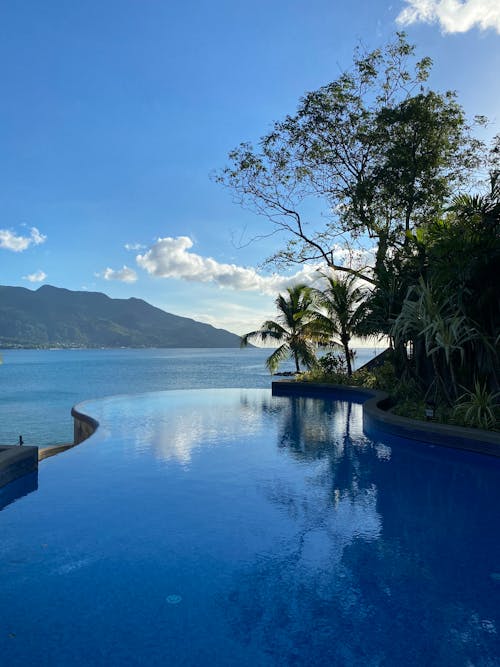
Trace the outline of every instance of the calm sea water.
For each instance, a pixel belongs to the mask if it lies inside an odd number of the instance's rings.
[[[70,414],[72,406],[83,400],[113,395],[173,389],[220,388],[242,387],[249,388],[270,388],[271,378],[265,367],[265,360],[270,353],[266,349],[121,349],[112,350],[2,350],[3,363],[0,367],[0,444],[17,444],[19,435],[23,435],[25,444],[44,445],[71,442],[73,438],[73,423]],[[360,348],[357,354],[357,364],[362,365],[377,352],[372,348]],[[292,370],[291,364],[284,364],[283,370]]]

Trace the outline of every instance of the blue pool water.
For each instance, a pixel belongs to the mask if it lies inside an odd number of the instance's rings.
[[[37,491],[32,478],[17,483],[18,501],[6,495],[0,518],[0,553],[2,573],[0,652],[2,666],[164,665],[279,666],[297,665],[372,666],[429,665],[489,667],[500,664],[500,460],[393,438],[368,439],[362,432],[362,407],[356,403],[295,397],[272,397],[269,388],[161,392],[87,402],[82,409],[102,422],[99,431],[81,446],[41,463]]]
[[[238,387],[271,387],[271,377],[264,364],[270,352],[264,349],[248,348],[244,349],[146,349],[2,350],[3,363],[0,367],[0,444],[17,444],[19,434],[23,435],[25,443],[40,446],[70,442],[73,438],[73,424],[70,414],[73,405],[86,399],[126,393],[135,393],[171,389],[184,389]],[[361,365],[378,352],[372,348],[359,348],[356,357],[357,364]],[[283,370],[292,370],[292,363],[284,363]]]
[[[265,367],[265,360],[270,352],[259,349],[100,349],[82,350],[2,350],[3,363],[0,367],[0,444],[16,444],[19,433],[23,435],[25,443],[40,446],[73,441],[73,423],[70,412],[73,405],[86,399],[125,393],[177,389],[220,387],[270,387],[271,379]]]

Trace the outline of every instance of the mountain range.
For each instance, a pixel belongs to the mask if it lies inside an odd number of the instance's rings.
[[[138,298],[114,299],[100,292],[76,291],[45,285],[34,291],[20,287],[0,286],[0,348],[7,348],[146,347],[198,348],[203,347],[238,347],[241,339],[237,335],[188,318],[178,316],[159,309]]]

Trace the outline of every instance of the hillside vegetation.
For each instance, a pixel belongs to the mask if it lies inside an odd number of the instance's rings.
[[[113,299],[102,293],[72,291],[45,285],[34,291],[19,287],[0,286],[0,348],[138,347],[238,347],[240,338],[234,334],[191,319],[170,314],[137,298]]]

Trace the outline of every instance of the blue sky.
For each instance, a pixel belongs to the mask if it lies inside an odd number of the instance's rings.
[[[2,92],[0,107],[0,284],[36,288],[45,283],[70,289],[101,291],[118,298],[140,297],[165,310],[243,333],[256,327],[272,313],[276,292],[286,284],[286,274],[271,276],[258,265],[277,248],[273,237],[248,244],[244,242],[268,229],[264,220],[234,204],[229,193],[209,178],[210,172],[226,165],[228,151],[244,140],[256,141],[275,121],[294,111],[301,95],[331,81],[350,65],[354,48],[361,42],[369,49],[384,45],[403,25],[419,56],[429,55],[435,61],[430,85],[439,90],[454,89],[468,114],[485,114],[491,121],[487,136],[500,132],[500,2],[494,0],[396,0],[389,4],[377,1],[273,0],[238,1],[118,0],[76,2],[28,1],[2,4],[0,58]]]

